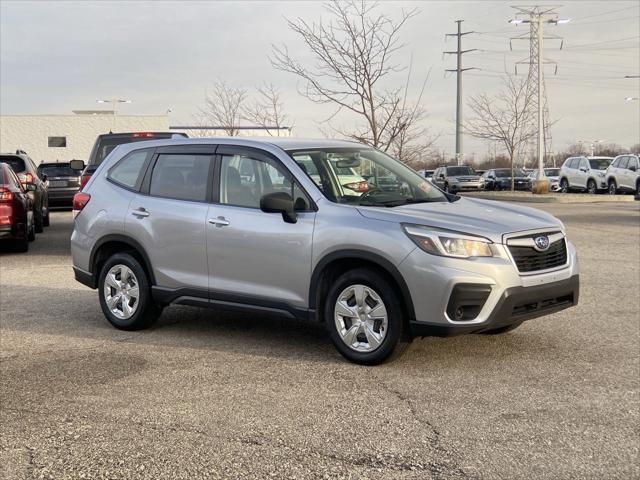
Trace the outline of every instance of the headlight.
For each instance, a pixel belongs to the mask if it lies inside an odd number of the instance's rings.
[[[479,237],[451,231],[417,225],[403,224],[402,227],[407,235],[419,248],[428,253],[435,255],[461,258],[484,257],[492,257],[493,253],[491,247],[492,242],[484,237]]]

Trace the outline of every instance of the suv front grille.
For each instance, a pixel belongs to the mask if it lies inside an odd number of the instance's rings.
[[[567,262],[567,251],[565,239],[563,238],[552,243],[546,251],[540,252],[531,247],[521,246],[508,246],[510,252],[515,262],[517,267],[520,272],[530,272],[548,269],[565,265]]]

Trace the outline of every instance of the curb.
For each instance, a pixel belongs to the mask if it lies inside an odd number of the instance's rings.
[[[527,192],[461,192],[460,195],[468,197],[490,200],[531,203],[561,203],[565,204],[578,203],[623,203],[632,202],[635,200],[640,200],[640,196],[636,195],[594,195],[574,193],[564,194],[551,193],[542,195],[537,195]]]

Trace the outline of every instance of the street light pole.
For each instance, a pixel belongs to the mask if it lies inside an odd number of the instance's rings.
[[[113,105],[112,109],[113,119],[113,128],[115,131],[116,127],[117,104],[122,103],[128,103],[128,104],[132,103],[132,100],[128,99],[124,99],[113,98],[109,99],[100,99],[95,101],[98,103],[104,103],[111,104]]]

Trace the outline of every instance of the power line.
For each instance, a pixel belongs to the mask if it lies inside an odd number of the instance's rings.
[[[474,33],[473,31],[463,32],[461,26],[463,20],[456,20],[457,26],[457,33],[445,34],[445,40],[450,36],[457,36],[457,49],[454,51],[444,51],[443,55],[455,54],[457,57],[457,65],[456,69],[446,69],[445,72],[456,72],[457,81],[456,110],[456,156],[458,166],[462,163],[463,156],[462,121],[462,72],[474,69],[476,67],[462,68],[462,55],[477,50],[473,49],[462,50],[462,36]]]

